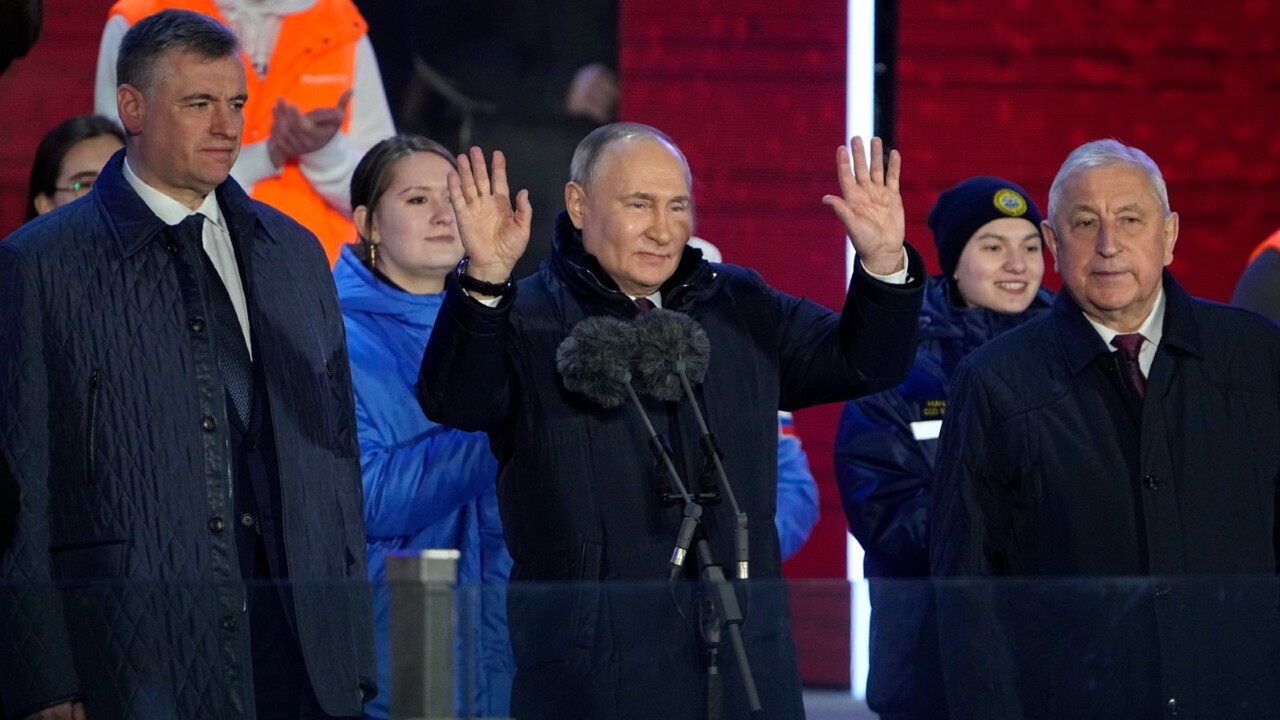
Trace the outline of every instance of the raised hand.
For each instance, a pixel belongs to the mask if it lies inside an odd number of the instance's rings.
[[[529,238],[532,213],[527,190],[520,190],[516,197],[513,211],[506,173],[506,161],[501,151],[494,151],[492,158],[493,175],[491,181],[481,148],[471,147],[469,155],[458,155],[458,172],[449,174],[448,187],[463,245],[469,258],[467,274],[487,282],[500,283],[508,280],[517,261],[525,251]]]
[[[890,152],[887,170],[884,161],[883,143],[879,137],[872,138],[869,168],[861,136],[852,138],[853,157],[851,162],[848,149],[842,145],[837,151],[837,172],[843,197],[829,195],[823,196],[823,203],[831,207],[844,225],[860,261],[866,270],[879,275],[888,275],[904,269],[903,250],[905,235],[905,221],[899,183],[901,159],[896,149]]]

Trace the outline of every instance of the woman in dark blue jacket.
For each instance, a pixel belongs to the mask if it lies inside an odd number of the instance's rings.
[[[442,548],[459,549],[458,584],[472,587],[458,596],[475,622],[463,628],[459,644],[474,656],[459,675],[460,687],[473,686],[474,692],[460,692],[462,715],[486,717],[506,716],[513,668],[507,635],[503,592],[511,567],[498,516],[495,481],[497,467],[484,433],[464,433],[427,420],[413,395],[420,361],[442,301],[445,278],[464,255],[445,181],[456,165],[450,153],[437,143],[417,136],[397,136],[378,143],[362,160],[353,175],[351,203],[361,242],[343,248],[334,272],[350,351],[363,476],[369,576],[373,587],[379,694],[365,709],[372,719],[387,718],[389,685],[390,592],[385,580],[385,559],[391,551]]]
[[[945,412],[953,371],[961,359],[989,340],[1049,308],[1050,295],[1039,287],[1044,273],[1040,211],[1020,186],[996,177],[974,177],[942,193],[929,216],[943,274],[929,280],[919,323],[919,347],[912,371],[900,387],[847,403],[840,421],[835,452],[835,471],[850,530],[865,550],[865,574],[870,580],[872,611],[867,704],[885,720],[939,720],[947,717],[929,583],[928,509],[938,434]]]

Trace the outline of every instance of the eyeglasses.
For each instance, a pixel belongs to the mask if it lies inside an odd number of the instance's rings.
[[[74,182],[69,186],[63,187],[55,186],[53,190],[71,193],[74,197],[78,198],[88,193],[92,188],[94,184],[94,179]]]

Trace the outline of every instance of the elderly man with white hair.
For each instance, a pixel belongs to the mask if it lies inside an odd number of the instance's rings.
[[[1253,314],[1191,297],[1168,270],[1180,228],[1159,169],[1145,152],[1109,139],[1084,144],[1069,155],[1052,183],[1043,233],[1065,285],[1051,311],[982,347],[959,365],[942,430],[934,491],[931,562],[938,584],[939,623],[952,718],[1158,718],[1170,715],[1203,718],[1280,718],[1280,618],[1276,597],[1280,445],[1280,328]],[[974,578],[1004,578],[997,586]]]

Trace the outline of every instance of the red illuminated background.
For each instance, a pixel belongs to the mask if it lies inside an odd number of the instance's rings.
[[[936,267],[924,217],[938,191],[972,174],[997,174],[1021,182],[1042,206],[1056,168],[1071,147],[1110,135],[1147,150],[1163,168],[1182,229],[1173,270],[1194,294],[1226,301],[1250,249],[1280,224],[1280,5],[1266,0],[1215,3],[1121,0],[969,1],[917,0],[899,8],[895,143],[904,155],[903,187],[909,238]],[[844,240],[838,223],[819,199],[836,188],[833,157],[844,132],[845,1],[782,2],[774,0],[621,0],[623,117],[665,128],[686,151],[696,176],[698,234],[719,245],[729,261],[757,267],[775,286],[837,308],[843,294]],[[108,3],[104,0],[46,0],[45,30],[38,47],[1,77],[0,235],[19,224],[32,152],[41,135],[65,116],[89,111],[97,45]],[[823,518],[806,548],[786,568],[792,578],[844,578],[845,530],[830,466],[837,406],[799,412],[797,424],[821,487]],[[796,599],[797,636],[806,657],[804,674],[811,684],[847,684],[847,604],[801,590]]]
[[[937,268],[924,218],[938,192],[972,174],[1002,175],[1022,183],[1043,208],[1051,179],[1068,152],[1083,141],[1111,136],[1144,149],[1162,166],[1182,229],[1173,270],[1193,294],[1226,301],[1251,247],[1280,225],[1280,5],[1262,0],[1205,4],[1187,1],[914,1],[899,7],[896,142],[904,157],[903,184],[909,238]],[[624,2],[622,56],[624,115],[666,128],[688,153],[697,181],[698,233],[721,246],[728,260],[756,267],[775,285],[837,308],[843,294],[844,241],[838,224],[819,200],[834,189],[834,149],[844,130],[845,1],[820,0],[798,3],[699,0],[685,3]],[[830,463],[838,406],[799,412],[796,421],[822,492],[822,519],[807,546],[785,568],[789,577],[844,577],[845,527]],[[816,587],[797,591],[794,611],[805,679],[812,684],[847,683],[847,603]]]

